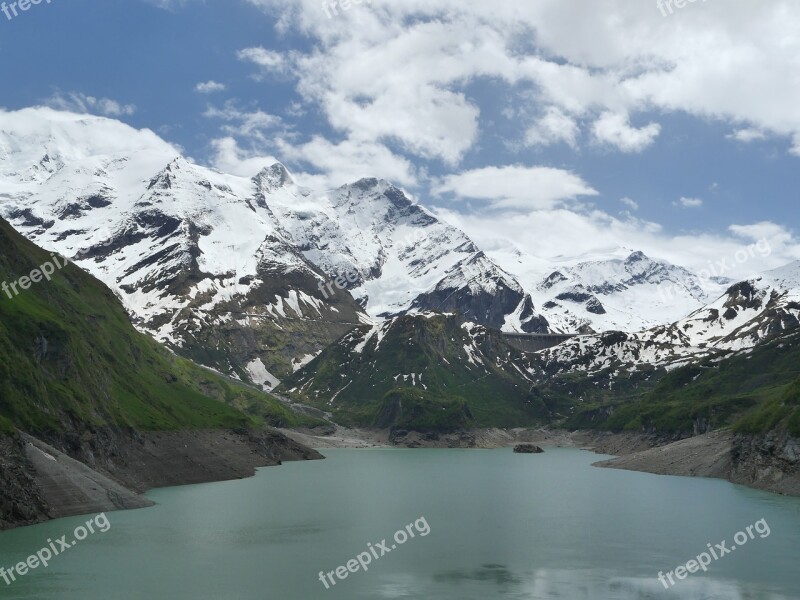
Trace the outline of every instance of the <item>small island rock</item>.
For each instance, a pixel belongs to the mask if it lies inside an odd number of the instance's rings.
[[[533,444],[519,444],[514,447],[514,453],[519,453],[534,454],[543,453],[544,451],[542,448]]]

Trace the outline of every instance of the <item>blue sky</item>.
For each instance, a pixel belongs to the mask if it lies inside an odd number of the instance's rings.
[[[690,239],[700,239],[704,260],[766,236],[775,242],[775,261],[800,257],[798,200],[800,133],[797,29],[800,13],[790,2],[767,1],[757,10],[746,0],[687,7],[665,18],[651,3],[617,0],[590,7],[576,0],[542,0],[525,7],[516,0],[499,0],[491,6],[452,0],[373,1],[328,18],[318,0],[102,0],[51,0],[9,20],[0,13],[0,106],[10,110],[41,104],[101,114],[153,130],[198,162],[246,175],[274,158],[285,162],[303,183],[326,188],[369,174],[393,180],[490,247],[506,236],[526,237],[535,223],[566,210],[580,222],[578,252],[619,244],[677,259]],[[201,94],[195,86],[212,81],[225,87]],[[541,243],[525,249],[542,253]]]

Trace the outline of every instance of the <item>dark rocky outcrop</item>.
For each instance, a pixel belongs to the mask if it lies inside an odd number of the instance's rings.
[[[537,454],[545,452],[541,447],[533,444],[529,444],[519,444],[514,447],[513,451],[514,453],[529,454]]]

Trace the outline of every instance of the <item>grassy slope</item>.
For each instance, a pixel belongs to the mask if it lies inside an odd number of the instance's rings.
[[[787,430],[794,436],[800,436],[800,334],[795,333],[758,347],[751,352],[716,363],[710,360],[680,368],[662,376],[655,383],[642,385],[639,391],[621,400],[611,397],[606,401],[582,406],[580,411],[565,422],[568,427],[609,429],[617,431],[646,429],[666,433],[690,433],[700,424],[712,428],[731,426],[738,432],[761,433],[776,429]]]
[[[135,331],[119,301],[105,285],[70,264],[55,274],[50,282],[41,281],[12,299],[0,291],[0,431],[10,431],[13,425],[30,432],[74,430],[104,426],[150,430],[252,426],[263,422],[282,425],[295,425],[304,420],[267,395],[232,383],[171,354],[149,338]],[[0,220],[0,281],[12,282],[53,258],[23,238],[4,221]]]
[[[334,413],[336,419],[351,425],[386,427],[390,426],[447,429],[475,426],[521,426],[547,422],[552,410],[541,398],[529,392],[530,385],[514,373],[513,368],[498,368],[495,358],[518,354],[496,336],[486,336],[479,343],[482,352],[491,359],[491,365],[478,367],[467,361],[463,347],[470,342],[469,335],[453,317],[436,316],[431,318],[417,317],[402,317],[396,320],[377,348],[377,336],[372,338],[360,354],[351,351],[369,328],[350,334],[329,348],[303,369],[284,381],[281,389],[287,394]],[[425,387],[397,375],[421,374]],[[327,401],[335,395],[334,403]]]

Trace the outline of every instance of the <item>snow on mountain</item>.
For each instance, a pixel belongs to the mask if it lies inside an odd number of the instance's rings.
[[[577,338],[544,354],[543,359],[594,370],[615,363],[670,364],[704,352],[741,350],[782,329],[796,326],[800,262],[766,274],[761,279],[732,286],[727,281],[702,279],[683,268],[625,249],[600,250],[593,255],[547,261],[518,251],[484,253],[463,232],[440,220],[389,182],[368,178],[333,190],[315,191],[299,186],[282,164],[267,166],[253,178],[238,177],[194,164],[150,131],[139,131],[113,120],[40,108],[0,114],[0,212],[21,232],[40,245],[70,257],[117,292],[141,328],[193,359],[233,376],[271,386],[357,325],[404,313],[453,312],[482,325],[513,332],[624,332]]]
[[[748,352],[758,344],[795,331],[800,327],[800,260],[784,267],[767,272],[757,279],[739,282],[729,287],[719,298],[669,325],[661,325],[634,333],[618,331],[578,337],[541,353],[539,366],[550,373],[580,371],[595,373],[608,369],[621,369],[634,370],[656,366],[670,369],[704,357],[726,357],[733,353]]]
[[[38,244],[66,255],[116,290],[140,327],[201,363],[244,379],[264,380],[261,365],[268,373],[288,374],[303,357],[313,355],[354,325],[378,317],[437,306],[470,311],[473,304],[481,308],[468,315],[485,324],[503,326],[509,313],[520,313],[513,326],[545,328],[518,282],[487,258],[462,231],[443,223],[388,182],[368,178],[331,191],[317,192],[300,187],[281,164],[271,165],[252,178],[233,176],[189,162],[176,149],[148,131],[139,131],[110,119],[36,108],[0,115],[0,211],[16,228]],[[348,293],[323,294],[325,283],[346,274],[356,304]],[[274,347],[284,348],[282,356],[274,357]]]
[[[526,300],[526,293],[515,279],[496,265],[461,231],[439,220],[425,208],[411,201],[402,191],[384,180],[366,179],[329,191],[318,193],[297,186],[286,171],[279,173],[263,173],[258,178],[258,206],[272,215],[281,225],[283,234],[299,248],[307,259],[322,269],[331,279],[347,274],[353,277],[348,290],[373,317],[380,318],[420,310],[457,311],[484,324],[500,328],[505,326],[507,316],[514,313]],[[539,321],[531,306],[529,313],[513,322],[514,331],[547,331],[547,321]]]
[[[369,321],[358,306],[344,294],[323,302],[317,286],[327,278],[283,235],[281,226],[267,213],[254,210],[255,182],[195,165],[182,158],[176,150],[148,131],[138,131],[113,120],[32,108],[16,113],[0,113],[0,211],[16,228],[38,244],[69,257],[116,290],[140,327],[174,348],[222,372],[252,380],[255,371],[246,367],[259,359],[269,373],[291,372],[291,359],[315,353],[348,330],[352,323]],[[281,337],[285,352],[270,352]]]
[[[518,278],[530,293],[533,303],[552,330],[563,333],[580,332],[597,332],[615,330],[633,332],[674,321],[699,308],[722,293],[733,282],[722,278],[704,279],[683,268],[626,248],[615,248],[575,257],[562,257],[549,261],[533,258],[516,248],[512,251],[495,251],[490,254],[504,268]]]

